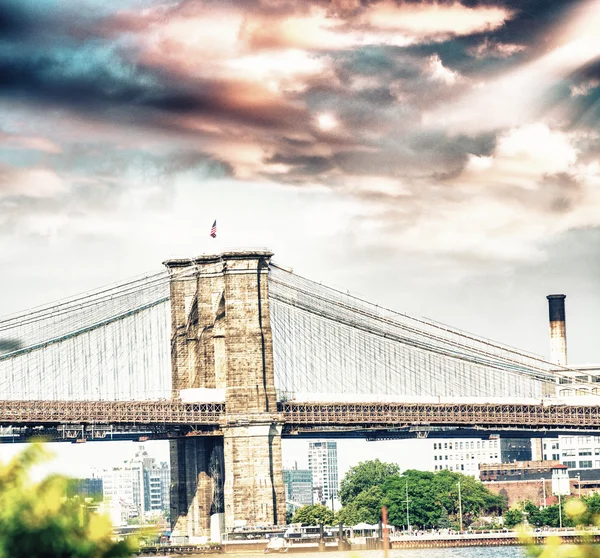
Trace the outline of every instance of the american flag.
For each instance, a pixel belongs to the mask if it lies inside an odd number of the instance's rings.
[[[210,231],[210,235],[212,238],[216,238],[217,232],[216,220],[215,220],[212,226]]]

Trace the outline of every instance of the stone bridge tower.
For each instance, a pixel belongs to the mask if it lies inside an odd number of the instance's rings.
[[[179,399],[181,390],[204,387],[206,400],[225,394],[226,414],[221,425],[222,436],[193,437],[171,441],[171,521],[174,534],[193,536],[215,535],[216,524],[229,530],[237,525],[285,524],[285,496],[282,471],[281,444],[281,418],[278,414],[274,382],[268,287],[268,270],[272,253],[265,251],[227,252],[226,253],[181,260],[169,260],[164,263],[171,273],[172,336],[171,341],[173,399]]]

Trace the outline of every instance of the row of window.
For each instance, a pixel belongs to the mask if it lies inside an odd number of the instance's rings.
[[[590,375],[592,376],[584,375],[578,375],[573,377],[564,376],[559,379],[559,384],[571,384],[575,382],[575,381],[579,382],[592,383],[600,383],[600,376],[596,375]],[[586,388],[581,388],[584,389]],[[593,388],[596,389],[598,388]]]
[[[438,465],[434,465],[434,470],[444,470],[454,471],[454,468],[451,464],[450,466],[446,465],[440,465],[438,469]],[[460,465],[456,465],[456,471],[464,471],[465,469],[464,463]]]
[[[477,441],[475,446],[475,441],[461,441],[459,442],[443,442],[435,443],[434,441],[433,448],[435,450],[448,449],[452,450],[454,445],[454,449],[485,449],[486,441]],[[498,440],[494,441],[488,441],[488,449],[493,449],[491,448],[497,449],[498,445]]]
[[[434,455],[434,461],[441,461],[445,460],[446,461],[455,459],[453,455]],[[476,460],[476,454],[460,454],[455,456],[458,462],[460,456],[460,460],[468,459],[467,460],[471,459]],[[498,454],[490,454],[487,457],[488,460],[498,459]],[[479,460],[486,459],[486,456],[482,456],[481,454],[478,454]]]
[[[594,444],[600,444],[600,436],[576,436],[578,437],[570,436],[561,436],[562,445],[567,446],[587,444],[591,445]]]
[[[564,465],[570,468],[581,468],[579,469],[588,468],[592,468],[592,461],[590,460],[581,460],[583,461],[579,461],[579,467],[577,467],[577,462],[575,461],[563,461]],[[597,466],[600,467],[600,461],[597,461]]]
[[[595,448],[592,455],[592,448],[579,448],[578,452],[576,449],[570,450],[563,450],[563,456],[566,457],[583,456],[600,455],[600,448]]]

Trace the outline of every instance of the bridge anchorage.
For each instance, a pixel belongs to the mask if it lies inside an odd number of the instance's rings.
[[[394,312],[303,278],[272,263],[270,251],[242,251],[165,261],[166,271],[1,320],[0,336],[11,343],[0,343],[0,439],[20,440],[19,430],[71,441],[122,439],[137,435],[170,440],[172,528],[175,535],[192,537],[218,534],[242,525],[285,523],[285,499],[282,469],[281,441],[282,437],[353,436],[382,439],[416,436],[456,436],[462,433],[511,431],[511,435],[600,430],[600,408],[593,394],[600,371],[567,367],[562,310],[551,313],[559,358],[552,361],[432,322]],[[554,398],[555,390],[588,391],[590,397]],[[563,304],[565,297],[552,296],[552,305]]]

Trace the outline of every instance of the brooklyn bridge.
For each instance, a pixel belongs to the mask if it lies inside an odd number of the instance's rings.
[[[171,505],[174,532],[192,536],[206,534],[215,520],[227,529],[237,524],[281,524],[286,520],[281,451],[281,436],[400,436],[409,432],[457,435],[461,430],[554,433],[567,430],[600,430],[600,410],[595,400],[597,375],[567,367],[564,339],[564,296],[549,297],[553,353],[550,360],[430,321],[399,313],[303,278],[274,263],[269,251],[242,251],[165,261],[166,270],[78,296],[0,320],[3,353],[0,357],[0,424],[17,442],[39,434],[51,439],[95,440],[132,434],[170,440],[172,483]]]

